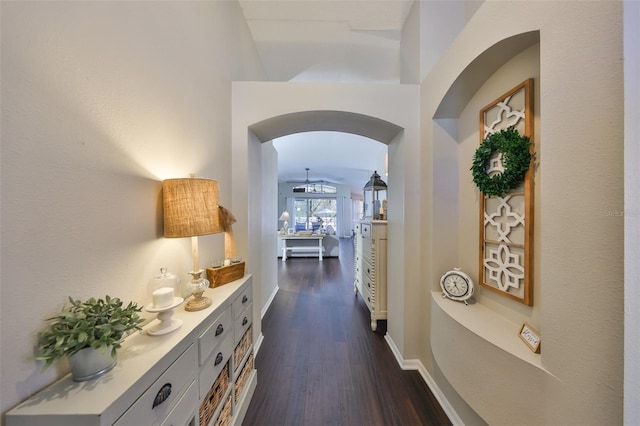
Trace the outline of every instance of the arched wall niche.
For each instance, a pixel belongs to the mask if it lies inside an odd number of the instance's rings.
[[[473,96],[493,73],[513,57],[535,44],[540,42],[540,32],[536,30],[514,35],[498,42],[488,48],[467,65],[449,88],[439,104],[433,116],[434,120],[452,118],[457,118]]]
[[[478,116],[480,109],[500,95],[530,77],[535,78],[534,93],[538,91],[540,52],[540,31],[531,31],[511,36],[490,46],[470,61],[455,78],[438,104],[432,119],[434,215],[433,241],[447,241],[445,248],[433,252],[434,270],[440,271],[447,265],[458,266],[471,275],[479,288],[477,272],[478,193],[471,181],[469,169],[474,152],[479,143]],[[501,301],[499,295],[490,295],[488,300],[481,288],[476,290],[475,304],[469,310],[441,300],[438,282],[435,278],[432,282],[431,325],[431,348],[436,369],[443,374],[447,382],[457,394],[452,399],[462,398],[466,407],[458,410],[466,422],[479,416],[490,424],[520,418],[519,410],[512,410],[516,403],[514,395],[533,394],[556,379],[543,367],[541,355],[532,353],[518,342],[516,321],[531,320],[533,309],[507,299]],[[543,398],[531,398],[530,403],[535,412],[543,412]],[[458,366],[473,365],[478,363],[487,367],[480,373],[474,369],[466,371]],[[498,389],[495,398],[484,398],[482,388]],[[451,340],[474,349],[466,351],[457,351],[450,344]],[[538,96],[535,96],[535,115],[539,112]]]

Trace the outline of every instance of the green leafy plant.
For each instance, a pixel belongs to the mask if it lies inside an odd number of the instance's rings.
[[[529,168],[532,156],[530,149],[531,143],[528,137],[520,135],[512,125],[511,127],[492,134],[485,138],[475,153],[471,170],[474,183],[486,196],[503,196],[513,189],[517,188],[522,182],[526,173]],[[503,154],[504,171],[490,176],[486,170],[487,163],[496,150]]]
[[[97,349],[111,347],[111,356],[115,358],[124,334],[134,330],[140,330],[139,324],[144,321],[138,314],[142,308],[132,301],[126,307],[121,300],[107,295],[104,299],[91,298],[85,301],[75,300],[69,296],[71,307],[64,307],[56,316],[46,319],[51,322],[49,328],[38,334],[38,354],[34,359],[45,361],[42,371],[44,371],[56,361],[65,356],[70,356],[85,348],[90,347]]]

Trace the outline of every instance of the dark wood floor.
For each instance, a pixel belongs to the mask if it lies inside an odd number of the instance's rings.
[[[258,384],[243,424],[249,426],[270,425],[446,425],[451,424],[417,371],[401,371],[385,340],[386,322],[380,320],[377,332],[371,332],[368,311],[360,297],[353,297],[353,247],[350,240],[342,240],[340,258],[325,258],[323,262],[318,262],[317,258],[293,258],[284,263],[279,261],[279,290],[262,323],[264,339],[257,356]]]

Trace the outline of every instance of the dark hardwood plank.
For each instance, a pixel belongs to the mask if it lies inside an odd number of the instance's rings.
[[[353,241],[341,239],[340,258],[325,258],[322,263],[315,258],[291,258],[286,262],[279,262],[279,290],[262,323],[264,340],[257,356],[258,384],[243,424],[247,426],[306,425],[451,425],[450,421],[417,371],[403,371],[398,365],[384,338],[387,323],[380,320],[377,332],[371,332],[369,313],[362,299],[353,295]]]

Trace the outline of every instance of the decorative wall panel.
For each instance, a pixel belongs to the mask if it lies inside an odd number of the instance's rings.
[[[533,270],[532,266],[533,258],[533,166],[526,173],[523,184],[502,197],[489,197],[482,193],[480,199],[480,241],[479,271],[480,283],[483,287],[499,293],[529,306],[533,304]],[[533,144],[533,79],[528,79],[487,106],[480,111],[480,142],[493,133],[514,126],[520,134],[528,136]],[[490,176],[505,171],[501,153],[496,152],[487,163],[487,172]]]

